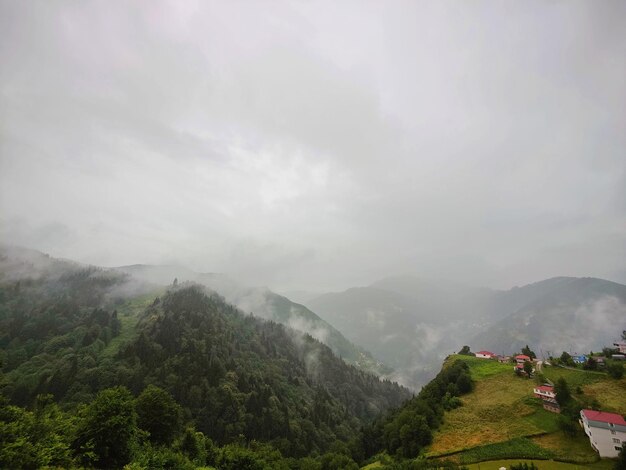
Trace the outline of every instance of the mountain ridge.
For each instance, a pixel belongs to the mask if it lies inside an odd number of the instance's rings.
[[[579,352],[600,346],[610,339],[610,329],[597,321],[597,317],[605,318],[605,322],[626,326],[626,286],[600,278],[560,276],[505,290],[477,288],[454,282],[426,281],[415,276],[391,276],[367,285],[321,295],[306,304],[323,318],[331,320],[353,342],[361,345],[366,344],[372,353],[395,368],[400,380],[416,389],[435,375],[439,363],[446,355],[459,350],[464,343],[480,349],[492,349],[500,353],[513,353],[527,343],[541,350],[549,337],[552,347],[571,349],[566,338],[589,338],[577,348]],[[535,319],[527,325],[519,317]],[[585,328],[585,321],[594,328]],[[575,313],[573,322],[569,310]]]

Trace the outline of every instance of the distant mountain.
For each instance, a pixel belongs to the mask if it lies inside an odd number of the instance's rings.
[[[277,292],[281,295],[288,298],[297,303],[301,304],[305,304],[309,301],[314,299],[323,294],[325,292],[317,292],[302,290],[292,290],[286,291]]]
[[[626,286],[602,279],[590,278],[559,277],[498,293],[493,304],[499,307],[504,317],[471,339],[471,344],[498,352],[508,353],[520,350],[526,344],[531,345],[539,355],[540,351],[547,355],[559,355],[562,351],[585,353],[611,344],[626,327]]]
[[[335,328],[306,307],[273,292],[267,288],[252,288],[241,285],[224,274],[214,273],[198,273],[184,267],[176,266],[133,265],[113,268],[144,281],[159,285],[170,285],[176,278],[179,282],[192,281],[203,285],[222,295],[225,299],[245,312],[280,323],[308,334],[327,345],[338,355],[348,362],[379,376],[386,376],[392,373],[392,369],[373,357],[364,349],[356,346],[349,341]]]
[[[468,331],[476,334],[487,321],[485,305],[490,291],[408,277],[397,277],[385,279],[366,287],[351,288],[343,292],[324,294],[306,304],[326,320],[333,323],[351,341],[367,348],[376,357],[396,369],[395,379],[408,386],[415,388],[425,383],[434,376],[443,358],[460,347],[460,336],[466,336]]]
[[[367,287],[352,288],[343,292],[324,294],[305,304],[326,320],[333,323],[349,340],[368,349],[373,355],[396,369],[396,379],[409,386],[417,387],[434,377],[442,358],[466,344],[477,350],[490,349],[498,353],[513,353],[528,343],[533,348],[553,351],[572,350],[582,352],[608,344],[626,327],[626,286],[600,279],[556,278],[505,291],[476,288],[453,282],[429,280],[410,276],[388,277]]]

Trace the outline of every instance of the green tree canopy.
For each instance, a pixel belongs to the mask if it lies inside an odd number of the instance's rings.
[[[571,393],[568,385],[565,379],[562,377],[557,380],[554,388],[556,395],[556,399],[560,406],[562,407],[568,404],[571,399]]]
[[[533,369],[532,363],[529,361],[525,361],[523,367],[523,368],[529,378],[532,373]]]
[[[138,417],[138,427],[148,432],[150,441],[157,444],[171,444],[174,438],[179,433],[181,418],[181,407],[168,392],[154,385],[149,385],[138,397],[136,401],[136,409]]]
[[[522,354],[526,355],[534,359],[537,357],[534,351],[531,350],[527,344],[522,350],[521,349]]]
[[[622,362],[612,361],[607,366],[607,371],[611,377],[612,377],[619,380],[623,377],[624,373],[624,368]]]
[[[82,418],[74,445],[75,449],[94,465],[101,468],[119,468],[130,462],[137,434],[136,415],[133,398],[129,390],[124,387],[116,387],[101,391],[91,403],[84,409]]]

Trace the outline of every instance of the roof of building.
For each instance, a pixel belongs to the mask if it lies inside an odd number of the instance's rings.
[[[586,417],[589,420],[597,421],[619,425],[626,426],[626,422],[623,416],[619,415],[620,414],[598,411],[585,409],[581,411]]]
[[[522,360],[526,360],[530,361],[531,359],[530,357],[526,355],[520,355],[522,354],[515,356],[515,359]]]
[[[554,387],[549,385],[542,385],[537,387],[536,388],[536,389],[541,391],[548,392],[552,392],[554,391]]]
[[[492,352],[488,351],[480,351],[474,354],[488,355],[495,356],[496,354]]]

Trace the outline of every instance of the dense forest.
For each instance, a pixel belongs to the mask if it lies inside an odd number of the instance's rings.
[[[243,313],[217,295],[192,284],[174,285],[148,303],[127,339],[118,342],[123,325],[118,309],[129,299],[128,277],[101,269],[65,265],[61,268],[17,279],[5,275],[0,284],[0,344],[2,361],[0,431],[0,466],[34,468],[44,465],[109,467],[137,464],[137,468],[206,465],[222,468],[248,468],[231,462],[243,457],[259,461],[263,468],[346,468],[383,449],[397,456],[412,454],[394,440],[391,426],[380,436],[382,413],[406,403],[411,407],[410,392],[397,384],[379,379],[345,363],[324,345],[308,335]],[[428,426],[435,425],[439,404],[424,415]],[[405,421],[404,407],[386,419]],[[399,431],[403,444],[409,439],[405,431]]]

